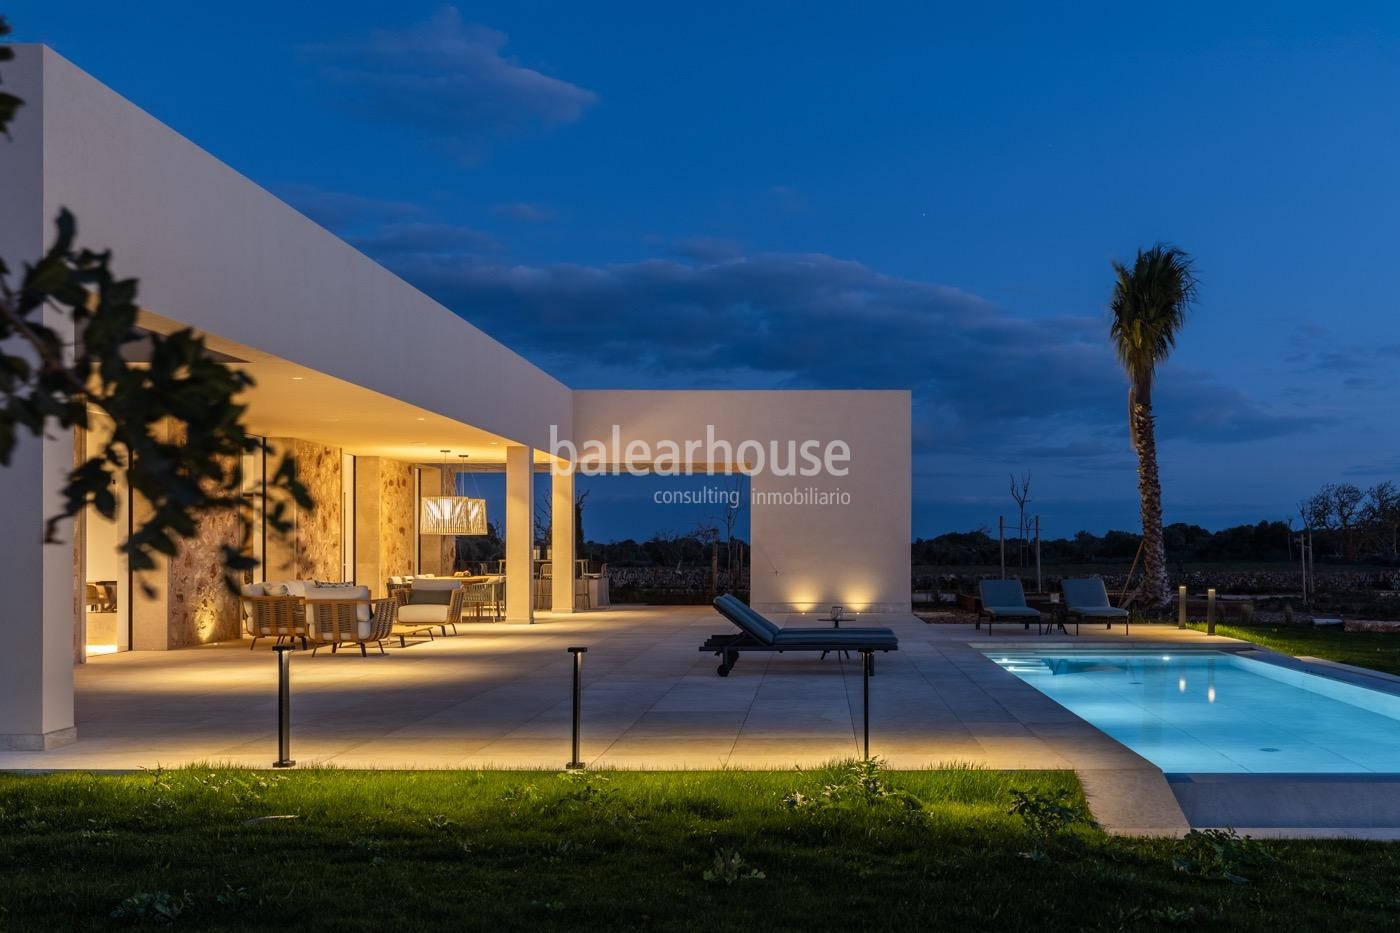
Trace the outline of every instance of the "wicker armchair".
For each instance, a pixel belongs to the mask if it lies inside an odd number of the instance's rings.
[[[245,587],[245,593],[242,597],[245,629],[252,638],[251,651],[256,647],[256,641],[264,637],[275,637],[279,644],[287,639],[300,640],[303,648],[307,647],[306,626],[301,597],[286,595],[254,595],[247,592]]]
[[[490,580],[471,584],[464,588],[464,611],[469,609],[477,622],[489,617],[493,622],[499,618],[502,604],[499,593],[501,583]]]
[[[398,623],[397,631],[401,638],[405,634],[431,633],[434,628],[440,629],[442,635],[446,636],[450,625],[455,635],[457,625],[461,620],[463,607],[466,599],[466,589],[460,582],[449,578],[442,580],[425,580],[415,581],[415,587],[435,593],[431,601],[414,600],[412,589],[395,591],[394,598],[398,607],[397,619]]]
[[[313,655],[321,646],[330,645],[332,653],[336,653],[340,644],[350,643],[359,645],[362,656],[367,656],[367,645],[373,643],[385,654],[383,640],[392,633],[397,602],[391,599],[370,600],[367,588],[336,587],[322,589],[321,593],[310,591],[305,603],[307,637],[313,644]]]

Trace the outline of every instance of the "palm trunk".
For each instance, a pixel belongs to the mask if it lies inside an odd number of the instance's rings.
[[[1141,592],[1147,606],[1161,606],[1171,603],[1164,546],[1161,490],[1155,446],[1155,426],[1150,401],[1140,402],[1130,400],[1130,426],[1139,462],[1138,471],[1143,543],[1144,573]]]

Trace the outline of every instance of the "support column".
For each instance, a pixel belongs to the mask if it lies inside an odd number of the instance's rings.
[[[553,472],[552,479],[551,521],[552,610],[556,612],[575,612],[576,583],[574,574],[575,566],[575,491],[574,472],[565,473]]]
[[[534,604],[532,547],[533,543],[533,451],[529,446],[508,445],[506,449],[506,622],[533,623],[533,608]]]
[[[73,432],[50,427],[46,439],[35,438],[22,428],[9,465],[0,469],[0,516],[4,517],[5,533],[0,535],[0,593],[4,593],[4,650],[0,652],[0,749],[46,750],[75,740],[73,701],[74,625],[84,597],[71,546],[72,525],[66,523],[59,534],[66,544],[44,545],[44,519],[61,508],[61,481],[73,464]],[[44,160],[43,49],[21,45],[4,68],[5,90],[26,101],[11,127],[12,139],[0,142],[0,202],[6,206],[0,217],[0,254],[9,263],[12,276],[20,274],[21,262],[33,262],[42,254],[58,206],[46,203],[45,194],[56,186],[45,184]],[[57,327],[68,341],[73,335],[56,312],[45,311],[45,323]]]
[[[73,697],[74,631],[77,612],[83,608],[82,589],[74,563],[71,521],[60,528],[60,543],[45,545],[43,541],[45,518],[61,509],[61,480],[72,467],[73,433],[50,426],[47,439],[37,439],[18,428],[20,439],[0,483],[0,514],[5,514],[8,533],[0,536],[0,590],[6,594],[6,647],[0,654],[0,750],[47,750],[76,740]]]

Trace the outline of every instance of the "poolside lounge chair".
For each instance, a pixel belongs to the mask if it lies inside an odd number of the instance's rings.
[[[783,628],[772,622],[732,595],[726,594],[715,599],[713,604],[717,611],[739,628],[740,632],[712,636],[699,648],[703,652],[712,652],[722,660],[716,671],[722,677],[727,676],[742,652],[818,651],[892,651],[898,649],[898,640],[893,631],[887,628]]]
[[[998,580],[979,580],[980,607],[977,612],[976,628],[980,629],[982,618],[986,616],[989,634],[995,621],[1009,622],[1022,621],[1027,631],[1032,621],[1036,622],[1038,635],[1042,630],[1042,617],[1040,611],[1027,606],[1022,585],[1018,579]]]
[[[1064,614],[1066,619],[1074,621],[1077,635],[1080,621],[1103,621],[1110,630],[1114,621],[1122,621],[1125,635],[1130,634],[1130,617],[1127,610],[1111,606],[1103,581],[1099,576],[1068,579],[1063,580],[1061,586],[1064,599]]]

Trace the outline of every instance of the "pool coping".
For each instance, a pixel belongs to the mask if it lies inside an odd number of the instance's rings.
[[[1293,773],[1289,772],[1165,772],[1146,759],[1154,773],[1077,771],[1093,812],[1111,833],[1123,835],[1180,835],[1170,811],[1177,812],[1188,829],[1224,828],[1260,838],[1334,838],[1400,841],[1400,772]],[[1064,652],[1078,654],[1226,653],[1394,696],[1400,696],[1400,676],[1311,656],[1295,657],[1239,639],[1216,644],[1140,643],[1127,647],[1121,642],[1047,642],[1034,645],[976,642],[968,644],[995,665],[995,652],[1020,653]],[[1175,807],[1163,808],[1158,790],[1167,790]],[[1123,799],[1146,791],[1146,800]],[[1123,785],[1125,778],[1135,790],[1130,794]]]

